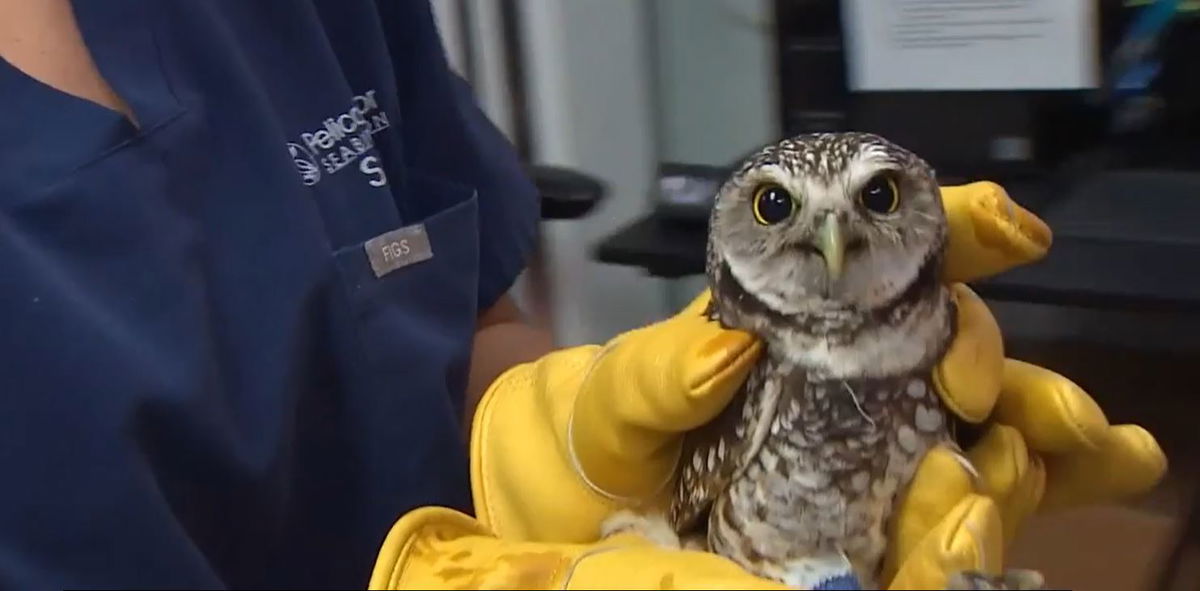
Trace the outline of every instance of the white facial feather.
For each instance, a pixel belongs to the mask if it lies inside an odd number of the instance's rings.
[[[919,157],[881,138],[865,134],[819,134],[784,141],[759,153],[721,188],[711,222],[711,244],[715,257],[709,264],[723,263],[735,284],[775,317],[736,310],[723,319],[752,323],[743,327],[781,343],[779,349],[790,361],[835,375],[880,375],[918,363],[926,352],[923,343],[935,343],[949,331],[948,319],[903,318],[878,326],[867,325],[853,342],[825,339],[821,326],[834,330],[898,300],[919,278],[926,265],[936,264],[945,240],[945,218],[933,172]],[[821,221],[831,214],[838,219],[847,247],[841,276],[832,279],[822,254],[815,246]],[[766,225],[757,220],[753,207],[756,189],[775,184],[790,193],[796,206],[787,219]],[[899,196],[899,208],[890,213],[867,210],[858,197],[863,187],[880,173],[894,179]],[[803,329],[793,330],[776,321],[778,316],[796,319]],[[745,301],[726,305],[745,306]]]
[[[859,338],[846,342],[835,341],[803,331],[786,329],[773,333],[778,346],[773,348],[788,361],[807,368],[814,378],[832,379],[879,378],[895,375],[918,365],[928,356],[929,349],[924,344],[941,342],[951,330],[950,317],[933,309],[915,311],[896,324],[888,324],[865,327]],[[928,304],[944,306],[945,297]]]

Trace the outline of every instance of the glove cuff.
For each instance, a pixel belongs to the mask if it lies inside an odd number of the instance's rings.
[[[427,542],[431,539],[445,541],[471,536],[485,536],[490,535],[486,528],[467,516],[446,508],[429,506],[416,509],[402,516],[393,526],[386,537],[377,556],[368,586],[369,589],[388,589],[413,588],[415,580],[425,579],[421,587],[431,588],[428,571],[437,558],[431,555],[435,553]]]
[[[616,350],[622,339],[618,337],[599,350],[590,360],[573,393],[570,413],[567,418],[565,443],[571,468],[593,493],[615,504],[627,506],[659,498],[671,483],[682,452],[680,440],[614,416],[613,408],[597,408],[613,397],[613,392],[604,392],[617,387],[610,379],[593,379],[594,373],[603,365],[606,355]],[[632,464],[640,467],[635,474],[627,469]],[[600,421],[601,425],[587,423],[588,418]]]
[[[412,511],[399,519],[388,534],[377,557],[368,589],[556,589],[568,587],[579,563],[590,555],[619,548],[599,545],[557,544],[503,540],[469,516],[443,507],[427,506]]]
[[[503,540],[464,514],[441,507],[422,507],[400,518],[389,533],[378,556],[369,584],[370,589],[672,589],[768,589],[786,591],[786,587],[748,574],[730,561],[705,553],[665,549],[635,534],[619,534],[598,543],[589,544]]]
[[[568,455],[572,469],[582,482],[595,494],[614,504],[625,506],[643,503],[647,499],[655,499],[660,497],[672,482],[683,450],[680,445],[672,445],[666,457],[670,458],[663,469],[653,468],[648,473],[658,473],[662,475],[657,484],[650,484],[649,495],[623,495],[608,491],[588,477],[587,471],[584,467],[579,454],[576,450],[575,419],[575,410],[578,405],[573,405],[571,414],[568,418],[566,440]]]
[[[475,514],[480,523],[504,539],[584,543],[597,539],[600,523],[612,512],[624,506],[617,497],[607,494],[584,476],[571,452],[569,426],[583,378],[601,348],[595,344],[557,350],[536,361],[511,368],[499,376],[484,394],[474,415],[471,437],[471,475]]]

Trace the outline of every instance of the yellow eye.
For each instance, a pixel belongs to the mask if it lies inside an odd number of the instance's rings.
[[[762,225],[770,225],[778,223],[790,217],[794,211],[796,206],[795,200],[787,190],[777,184],[766,184],[756,188],[752,203],[755,220]]]
[[[890,175],[880,174],[871,179],[859,192],[859,200],[864,208],[878,214],[889,214],[894,212],[898,209],[900,202],[899,192],[896,183]]]

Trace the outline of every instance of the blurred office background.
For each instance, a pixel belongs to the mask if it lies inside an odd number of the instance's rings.
[[[1071,377],[1098,398],[1113,422],[1136,421],[1151,428],[1171,456],[1173,476],[1158,491],[1119,514],[1069,516],[1034,527],[1020,558],[1057,561],[1070,582],[1096,589],[1151,588],[1172,547],[1183,556],[1183,529],[1200,463],[1200,394],[1200,213],[1200,1],[1179,0],[433,0],[448,52],[497,124],[509,135],[548,189],[541,256],[521,283],[522,299],[565,345],[599,341],[675,312],[701,289],[705,201],[726,168],[760,145],[797,132],[848,129],[879,132],[922,153],[947,183],[992,179],[1051,224],[1057,242],[1046,261],[975,286],[1001,321],[1010,355],[1051,367]],[[1182,576],[1200,586],[1200,571]]]
[[[544,248],[554,331],[563,344],[594,342],[662,317],[701,288],[695,277],[672,280],[654,278],[638,267],[608,264],[594,258],[596,245],[655,205],[659,161],[721,165],[780,135],[773,3],[763,0],[434,0],[450,57],[471,81],[490,116],[513,138],[528,137],[530,161],[567,167],[591,175],[605,184],[604,201],[584,218],[545,222]],[[524,102],[525,130],[514,110],[514,102]],[[517,14],[515,27],[506,24],[506,12]],[[515,28],[519,38],[515,44],[504,33]],[[521,56],[513,61],[507,53],[515,49]]]

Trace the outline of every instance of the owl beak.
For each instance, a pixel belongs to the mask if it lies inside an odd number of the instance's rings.
[[[816,247],[823,255],[830,279],[836,281],[842,273],[845,249],[845,241],[840,222],[837,216],[833,214],[825,215],[820,225],[816,237]]]

